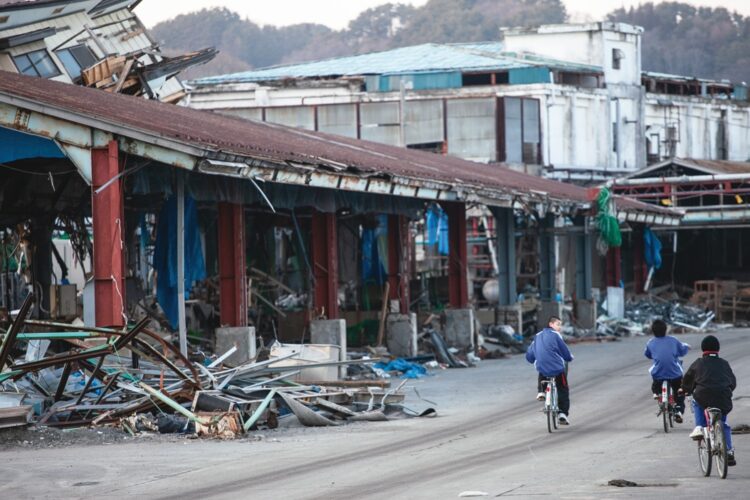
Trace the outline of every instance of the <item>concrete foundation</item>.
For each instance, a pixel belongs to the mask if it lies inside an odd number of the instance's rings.
[[[597,303],[593,300],[587,300],[579,299],[576,304],[575,315],[581,328],[590,329],[596,327]]]
[[[340,350],[339,361],[347,361],[347,350],[346,321],[343,319],[336,319],[332,320],[315,320],[310,323],[311,344],[329,344],[339,346]],[[347,367],[342,365],[339,369],[339,378],[345,378]]]
[[[463,348],[474,347],[474,330],[475,326],[474,311],[471,309],[449,309],[445,311],[446,319],[444,334],[445,340],[450,347]]]
[[[537,317],[537,328],[540,330],[548,326],[548,321],[550,316],[556,316],[562,319],[562,304],[558,302],[554,301],[542,301],[540,310]]]
[[[517,333],[522,334],[523,330],[522,309],[520,304],[513,304],[515,305],[501,306],[497,306],[497,324],[510,326]]]
[[[256,357],[256,340],[255,327],[226,327],[216,329],[215,334],[215,348],[216,354],[220,356],[233,347],[237,345],[237,351],[225,360],[226,363],[235,366],[246,362]]]
[[[417,355],[417,321],[415,312],[408,314],[392,314],[388,315],[386,326],[386,342],[389,352],[393,355],[399,357],[411,357]]]

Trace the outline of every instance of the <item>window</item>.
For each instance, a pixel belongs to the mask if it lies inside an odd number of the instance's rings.
[[[98,60],[93,52],[85,45],[78,45],[76,46],[61,50],[56,53],[66,70],[71,79],[76,80],[81,76],[82,70],[92,66],[98,62]]]
[[[499,120],[501,127],[498,139],[500,146],[497,158],[506,163],[541,164],[540,104],[538,99],[528,98],[505,97],[499,100]]]
[[[32,76],[38,76],[46,78],[57,76],[61,74],[58,68],[46,50],[43,49],[12,57],[20,73]]]
[[[622,69],[621,68],[621,60],[624,59],[624,53],[619,49],[616,48],[612,49],[612,68],[616,70]]]

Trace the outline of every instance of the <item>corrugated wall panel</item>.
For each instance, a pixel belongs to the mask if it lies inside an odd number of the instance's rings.
[[[355,104],[342,104],[340,105],[327,105],[318,107],[318,130],[320,131],[353,138],[357,138],[357,113]]]
[[[427,101],[407,101],[405,108],[405,121],[406,125],[405,134],[407,144],[419,144],[443,142],[444,138],[443,123],[443,104],[441,100],[429,100]]]
[[[310,130],[314,130],[314,108],[306,106],[305,107],[297,106],[292,107],[270,108],[266,109],[266,122],[276,123],[289,126],[302,128]]]
[[[496,103],[494,98],[486,98],[484,99],[464,99],[448,100],[447,107],[448,153],[451,155],[475,161],[487,162],[496,161]]]
[[[361,131],[361,139],[392,145],[398,145],[400,133],[399,128],[399,104],[396,102],[387,102],[385,103],[362,103],[360,109]]]

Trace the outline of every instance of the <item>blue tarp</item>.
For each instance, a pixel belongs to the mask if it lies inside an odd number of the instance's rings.
[[[434,205],[428,209],[426,216],[427,234],[427,243],[430,247],[437,244],[439,254],[444,255],[448,255],[449,251],[448,215],[438,206]]]
[[[652,232],[650,228],[645,228],[644,233],[644,255],[647,266],[650,268],[660,269],[662,264],[661,250],[662,244],[656,235]]]
[[[386,364],[384,363],[377,363],[373,365],[376,368],[386,371],[397,371],[402,372],[401,378],[408,378],[412,379],[416,378],[420,378],[427,375],[427,370],[422,365],[409,362],[402,358],[398,358]]]
[[[157,272],[157,299],[172,327],[176,329],[178,325],[177,265],[177,198],[173,196],[166,201],[159,215],[154,254],[154,268]],[[196,205],[193,197],[185,195],[185,244],[185,296],[188,297],[194,281],[203,280],[206,276],[206,272],[199,231]]]
[[[31,158],[64,158],[65,156],[55,142],[49,139],[5,128],[0,127],[0,144],[2,144],[2,148],[0,148],[0,163],[8,163],[19,160]]]
[[[385,281],[387,274],[386,270],[387,266],[387,216],[382,215],[378,217],[379,223],[378,227],[374,228],[364,228],[362,235],[362,275],[365,282],[375,283],[381,286]]]

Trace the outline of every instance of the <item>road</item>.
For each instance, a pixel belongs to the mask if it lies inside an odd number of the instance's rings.
[[[607,344],[580,344],[570,347],[576,358],[570,370],[572,425],[548,435],[540,403],[535,401],[535,371],[521,356],[484,362],[478,368],[438,371],[435,376],[413,382],[422,398],[438,403],[439,417],[372,423],[355,423],[333,428],[291,428],[259,432],[263,439],[226,442],[195,440],[172,442],[147,442],[37,450],[19,449],[3,452],[0,474],[3,480],[2,498],[240,498],[331,499],[369,498],[448,499],[468,491],[486,492],[491,497],[607,498],[745,498],[750,487],[750,444],[745,434],[735,437],[738,465],[730,469],[727,480],[701,477],[695,444],[686,437],[693,425],[689,410],[685,423],[665,435],[649,390],[648,361],[642,355],[645,336]],[[730,330],[717,333],[722,343],[722,354],[730,361],[739,381],[730,424],[750,423],[750,330]],[[679,336],[696,348],[685,359],[686,366],[699,355],[700,335]],[[619,488],[606,485],[612,478],[637,482],[641,487]],[[410,388],[409,401],[416,408],[425,406]]]

